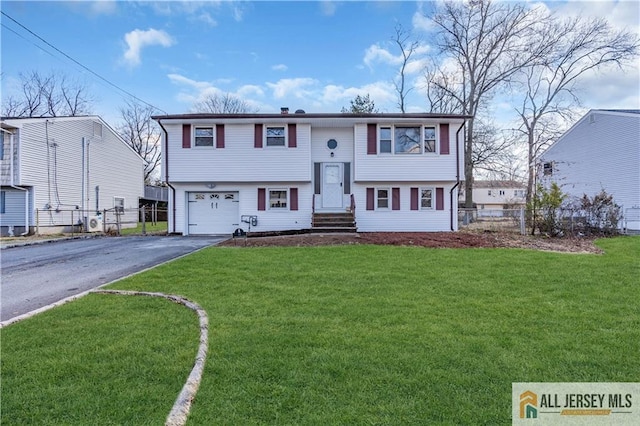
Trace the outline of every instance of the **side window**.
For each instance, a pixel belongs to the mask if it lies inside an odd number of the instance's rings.
[[[424,153],[436,153],[436,126],[424,126]]]
[[[0,191],[0,213],[3,214],[5,213],[5,207],[6,195],[6,191]]]
[[[114,197],[114,208],[117,213],[124,213],[125,203],[125,198],[121,197]]]
[[[543,166],[543,175],[546,176],[551,176],[553,173],[553,163],[551,162],[545,162]]]
[[[0,129],[0,160],[4,159],[4,131],[1,131]]]
[[[432,188],[422,188],[420,191],[420,208],[423,209],[433,209],[433,194],[434,192]]]
[[[194,146],[199,147],[214,147],[214,131],[213,127],[195,127],[195,141]]]
[[[285,141],[285,126],[266,126],[266,146],[269,147],[279,146],[284,147],[286,142]]]

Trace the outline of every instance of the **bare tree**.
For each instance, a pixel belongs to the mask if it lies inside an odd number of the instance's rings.
[[[397,45],[400,50],[402,58],[399,74],[395,80],[394,83],[395,90],[398,96],[398,106],[401,112],[405,114],[405,106],[406,98],[413,88],[411,87],[407,87],[406,78],[406,72],[409,62],[419,46],[419,41],[410,41],[411,34],[404,30],[402,26],[398,24],[395,28],[395,36],[393,40]]]
[[[343,113],[375,113],[379,112],[375,106],[375,102],[371,100],[369,94],[363,96],[358,95],[350,101],[350,108],[343,107],[341,111]]]
[[[94,100],[88,92],[86,85],[76,81],[72,81],[63,74],[51,73],[47,75],[40,74],[37,70],[26,74],[20,73],[21,86],[19,95],[10,95],[3,102],[1,115],[14,117],[77,116],[91,113],[91,106]]]
[[[526,4],[521,3],[499,2],[494,3],[488,0],[479,0],[467,2],[446,1],[439,6],[436,12],[431,18],[437,29],[437,44],[444,58],[451,59],[460,78],[453,82],[453,87],[443,86],[448,91],[454,93],[462,113],[471,116],[466,131],[464,148],[465,170],[465,206],[469,208],[473,205],[472,193],[473,181],[474,118],[482,106],[495,92],[501,86],[520,70],[539,61],[546,54],[545,45],[533,36],[536,25],[540,25],[540,13]]]
[[[226,113],[230,114],[249,113],[257,112],[257,109],[251,106],[248,102],[229,93],[221,94],[214,93],[209,95],[203,100],[194,104],[192,107],[192,112],[213,113]]]
[[[577,89],[580,77],[586,73],[609,64],[621,67],[638,56],[639,41],[636,36],[626,30],[616,31],[603,19],[585,19],[581,17],[563,20],[554,17],[541,27],[539,38],[548,43],[551,49],[545,60],[519,72],[520,84],[515,85],[517,92],[523,94],[521,103],[516,108],[521,124],[518,130],[526,141],[528,166],[527,201],[531,200],[535,182],[535,162],[539,155],[553,140],[557,139],[562,128],[560,121],[573,121],[572,107],[579,104]]]
[[[128,101],[120,110],[122,121],[117,128],[120,135],[128,145],[144,159],[144,180],[147,184],[157,180],[157,174],[161,159],[161,135],[160,130],[155,120],[151,119],[154,109],[150,106],[134,101]]]

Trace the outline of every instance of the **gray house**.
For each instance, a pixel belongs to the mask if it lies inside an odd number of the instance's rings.
[[[545,185],[555,181],[564,193],[578,198],[585,194],[592,197],[602,190],[613,196],[614,202],[622,207],[624,219],[620,225],[632,232],[640,232],[640,110],[591,110],[566,132],[541,155],[541,180]]]
[[[0,135],[0,224],[2,235],[20,235],[34,232],[37,226],[39,233],[52,233],[67,232],[72,228],[79,230],[102,231],[102,218],[98,212],[108,209],[119,209],[122,213],[123,222],[136,222],[138,202],[144,196],[143,161],[99,116],[77,117],[23,118],[2,118]]]

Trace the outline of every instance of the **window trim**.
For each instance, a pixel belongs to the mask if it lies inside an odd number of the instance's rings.
[[[202,149],[216,149],[216,125],[192,125],[192,142],[193,140],[192,146],[193,148]],[[211,145],[197,145],[197,129],[211,129],[212,134],[211,137],[211,141],[212,141]],[[204,135],[200,137],[205,137]]]
[[[113,196],[113,204],[114,210],[115,212],[124,213],[126,200],[125,197],[119,196]],[[122,200],[121,205],[122,206],[119,206],[117,200]]]
[[[289,211],[291,207],[290,198],[290,188],[275,187],[273,188],[267,188],[265,196],[266,199],[265,202],[268,211]],[[276,191],[283,191],[285,194],[285,206],[275,206],[275,207],[271,205],[271,193]]]
[[[375,210],[389,211],[392,210],[392,187],[376,187],[374,191],[374,206]],[[387,198],[386,196],[387,203],[387,207],[380,207],[379,203],[381,199],[386,199],[379,197],[379,191],[387,191]]]
[[[270,125],[266,123],[263,127],[263,148],[276,149],[288,148],[288,124],[274,124]],[[269,145],[268,142],[268,136],[267,136],[269,128],[283,128],[283,134],[282,138],[283,142],[282,144],[274,145]]]
[[[440,154],[440,124],[397,123],[391,124],[380,124],[377,126],[376,133],[377,155],[420,156],[425,155],[429,156],[438,155]],[[410,128],[413,127],[420,127],[420,153],[402,152],[396,152],[396,128]],[[434,146],[435,150],[433,152],[425,150],[425,130],[428,128],[433,128],[435,132]],[[391,152],[383,152],[381,143],[389,140],[381,138],[381,129],[390,129],[390,136]]]
[[[418,204],[419,210],[426,210],[428,211],[435,210],[436,206],[436,188],[434,187],[419,187],[418,192],[419,190],[418,197]],[[423,191],[427,191],[425,190],[430,190],[431,192],[431,206],[429,207],[424,207],[422,203],[423,199]]]

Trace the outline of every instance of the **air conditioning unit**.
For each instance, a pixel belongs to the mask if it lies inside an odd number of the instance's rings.
[[[88,222],[87,227],[89,232],[102,232],[103,230],[103,224],[102,217],[97,215],[95,216],[89,216],[88,218]]]

